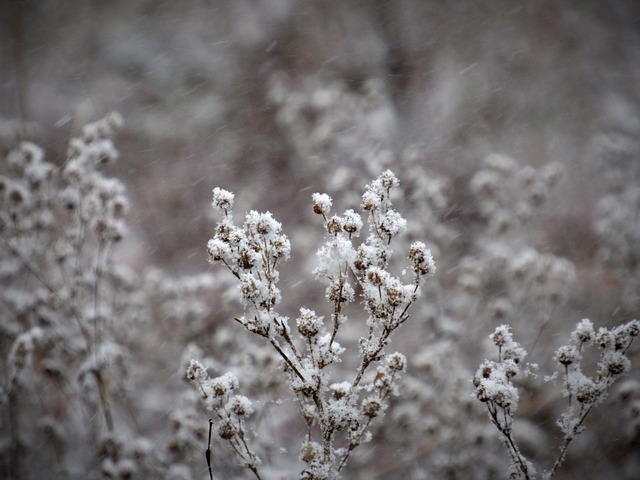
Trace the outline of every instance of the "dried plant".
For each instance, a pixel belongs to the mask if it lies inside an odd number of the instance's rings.
[[[396,393],[396,382],[406,367],[406,357],[400,353],[387,353],[386,349],[394,332],[409,319],[409,310],[420,294],[420,285],[436,271],[435,263],[424,243],[415,241],[409,249],[408,257],[413,279],[407,284],[389,272],[393,240],[406,229],[406,221],[391,205],[391,191],[400,184],[391,171],[386,171],[368,186],[362,198],[361,208],[368,214],[369,234],[356,248],[354,244],[364,226],[360,215],[350,208],[341,215],[330,215],[333,200],[326,194],[313,194],[313,211],[323,218],[327,241],[318,251],[318,265],[314,272],[316,277],[326,282],[325,296],[331,308],[326,318],[303,306],[295,321],[296,335],[289,324],[289,319],[276,311],[282,295],[277,285],[279,278],[278,265],[289,258],[290,244],[279,223],[268,213],[249,212],[241,228],[233,223],[234,194],[219,188],[213,189],[213,206],[224,218],[216,225],[216,234],[207,245],[210,261],[223,263],[237,278],[246,313],[235,320],[247,330],[261,338],[279,354],[290,389],[294,394],[307,431],[300,449],[300,460],[306,464],[299,478],[312,479],[336,479],[356,448],[371,438],[369,430],[371,422],[386,410],[390,396]],[[254,410],[246,396],[238,394],[239,379],[229,373],[211,379],[200,362],[192,360],[186,374],[199,390],[206,404],[216,414],[218,435],[228,443],[241,461],[257,478],[261,478],[259,455],[251,449],[246,419]],[[360,294],[367,316],[365,332],[358,342],[356,369],[350,378],[337,382],[335,364],[351,362],[348,349],[341,346],[338,340],[348,321],[347,307],[356,300],[356,289]]]
[[[572,333],[569,342],[556,350],[555,359],[560,366],[560,371],[545,379],[552,380],[561,375],[563,379],[563,394],[568,400],[568,406],[557,422],[564,436],[558,456],[549,470],[542,473],[542,478],[549,479],[555,475],[565,459],[568,447],[586,428],[584,424],[589,413],[606,399],[615,381],[630,371],[631,363],[627,353],[632,343],[640,333],[640,321],[634,320],[613,329],[601,328],[595,331],[591,320],[583,319]],[[537,469],[525,456],[516,441],[513,430],[514,418],[519,399],[518,389],[513,380],[521,373],[527,375],[538,366],[533,363],[522,370],[524,360],[527,354],[520,344],[514,340],[508,325],[498,326],[490,338],[498,350],[498,360],[485,360],[478,369],[473,379],[477,399],[486,405],[491,421],[500,433],[511,459],[511,478],[528,479],[537,478]],[[582,361],[587,348],[596,345],[601,350],[595,373],[590,376],[585,373]]]

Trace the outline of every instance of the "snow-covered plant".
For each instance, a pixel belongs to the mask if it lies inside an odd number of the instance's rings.
[[[568,400],[568,406],[557,422],[564,436],[560,451],[550,470],[542,472],[542,478],[551,479],[565,460],[568,447],[585,429],[584,422],[591,411],[606,399],[615,381],[630,371],[631,363],[627,355],[632,343],[640,333],[640,321],[634,320],[611,329],[603,327],[595,331],[591,320],[583,319],[571,334],[569,342],[558,349],[554,358],[561,368],[545,380],[552,380],[561,375],[563,379],[563,394]],[[526,479],[537,478],[537,470],[519,448],[513,433],[514,415],[518,406],[519,392],[514,380],[520,373],[529,374],[534,364],[522,369],[526,351],[513,338],[509,326],[503,325],[496,328],[490,338],[498,349],[498,360],[484,360],[478,369],[473,379],[477,399],[486,405],[491,420],[500,433],[511,460],[511,478]],[[584,372],[582,361],[586,350],[595,344],[600,351],[595,373],[589,375]]]
[[[422,178],[428,176],[418,166],[427,162],[423,149],[415,146],[406,150],[401,159],[403,170],[410,166],[411,176],[410,197],[424,222],[418,228],[441,233],[436,235],[441,265],[448,265],[436,279],[428,294],[434,295],[433,302],[421,302],[413,312],[420,322],[420,338],[424,338],[428,348],[416,343],[407,355],[411,366],[403,382],[402,402],[389,413],[380,436],[389,448],[380,448],[375,459],[388,468],[385,478],[420,477],[489,479],[501,475],[505,468],[504,455],[491,427],[484,419],[483,405],[467,395],[469,377],[473,375],[468,358],[474,356],[479,346],[478,337],[489,325],[493,328],[509,319],[518,335],[533,339],[568,299],[575,276],[575,267],[570,260],[537,248],[528,225],[551,196],[561,170],[557,164],[548,164],[540,168],[527,167],[504,155],[491,154],[484,159],[479,169],[462,184],[449,180],[436,183]],[[431,210],[440,215],[429,215],[424,206],[430,193],[438,194]],[[532,427],[536,434],[543,436],[542,429]],[[367,468],[366,458],[360,468]]]
[[[208,312],[194,294],[211,284],[209,275],[177,281],[155,272],[148,275],[146,284],[126,263],[121,245],[129,241],[125,221],[129,203],[124,184],[107,173],[119,156],[112,139],[122,121],[119,115],[115,114],[85,126],[70,142],[63,166],[46,160],[42,148],[25,141],[7,155],[0,178],[0,390],[0,476],[8,478],[125,478],[156,477],[159,470],[173,471],[188,471],[188,438],[205,434],[184,420],[171,422],[173,434],[167,437],[166,448],[144,436],[139,413],[150,408],[137,388],[145,355],[159,366],[158,355],[170,353],[171,342],[163,339],[165,348],[160,353],[154,336],[163,334],[157,321],[155,329],[147,329],[149,316],[178,322],[187,336],[201,325]],[[158,414],[166,415],[166,405]]]
[[[330,306],[327,315],[320,315],[308,308],[301,307],[294,326],[277,309],[281,299],[278,266],[290,256],[290,245],[280,223],[269,213],[248,212],[242,226],[236,226],[233,220],[234,194],[219,188],[213,189],[213,207],[223,216],[207,246],[210,261],[224,264],[237,279],[245,310],[244,315],[234,319],[246,329],[261,338],[276,351],[282,363],[283,372],[293,393],[306,428],[300,451],[300,460],[305,464],[299,478],[312,479],[336,479],[356,448],[371,438],[370,427],[372,421],[386,410],[390,396],[396,393],[397,381],[406,367],[406,358],[400,353],[387,353],[386,349],[394,332],[409,319],[409,310],[420,294],[420,285],[435,273],[435,261],[423,242],[412,242],[408,252],[411,280],[407,283],[389,271],[393,240],[406,229],[407,221],[392,207],[391,192],[400,184],[394,174],[388,170],[367,186],[360,208],[368,215],[369,235],[357,245],[363,226],[361,215],[350,208],[341,215],[331,215],[333,201],[327,194],[315,193],[312,197],[314,212],[322,217],[327,238],[318,251],[318,264],[313,273],[326,283],[325,297]],[[245,466],[260,479],[260,457],[250,447],[251,436],[245,424],[254,407],[246,397],[236,393],[242,380],[228,373],[211,379],[200,361],[192,360],[186,374],[200,392],[206,404],[216,414],[218,435],[228,442]],[[339,344],[339,334],[347,329],[347,307],[356,300],[357,293],[361,297],[367,317],[357,347],[351,350]],[[350,376],[332,367],[342,362],[355,368]],[[348,355],[356,348],[357,354]]]
[[[124,219],[128,206],[124,184],[101,173],[104,167],[116,161],[119,155],[111,141],[122,119],[114,113],[101,120],[85,126],[80,137],[71,140],[65,165],[61,167],[46,161],[42,149],[32,143],[24,142],[7,156],[7,175],[0,177],[0,211],[1,291],[2,315],[0,322],[3,337],[10,342],[3,388],[8,406],[8,423],[13,447],[11,472],[18,476],[29,449],[25,446],[38,440],[26,433],[32,430],[56,437],[58,457],[56,465],[60,474],[64,474],[64,457],[73,444],[66,439],[65,428],[74,418],[79,408],[86,407],[99,422],[92,422],[95,437],[105,439],[114,435],[114,396],[123,387],[127,372],[126,352],[122,343],[141,316],[142,305],[130,293],[133,288],[131,274],[123,264],[114,261],[113,252],[125,235]],[[45,408],[40,409],[25,399],[36,398],[33,388],[50,389]],[[31,408],[36,408],[43,424],[31,429]]]
[[[406,201],[420,222],[413,222],[401,242],[417,238],[426,230],[430,232],[431,247],[446,267],[430,290],[434,302],[423,302],[414,309],[430,347],[410,346],[405,350],[413,368],[405,376],[402,403],[387,416],[379,444],[395,448],[380,447],[374,459],[360,455],[351,462],[366,470],[373,460],[383,464],[397,475],[421,475],[415,465],[436,476],[461,475],[491,478],[502,468],[500,450],[492,448],[494,443],[477,405],[470,405],[473,399],[463,398],[470,372],[464,357],[476,352],[478,332],[510,319],[516,332],[526,338],[534,338],[558,315],[562,315],[576,283],[576,257],[568,257],[538,241],[547,231],[539,223],[562,190],[557,187],[564,174],[564,165],[553,161],[539,166],[522,163],[505,155],[492,153],[473,163],[473,170],[455,169],[450,162],[438,162],[437,152],[430,151],[428,145],[413,144],[396,153],[383,138],[373,141],[368,121],[380,118],[373,113],[367,114],[368,100],[390,98],[383,84],[374,97],[367,89],[341,91],[335,84],[318,81],[291,83],[287,91],[277,82],[272,83],[279,107],[278,120],[298,156],[307,161],[313,174],[345,186],[334,198],[337,202],[348,202],[355,191],[353,187],[367,168],[401,168],[408,182],[403,183]],[[338,128],[329,121],[358,118],[355,126]],[[351,160],[349,165],[333,158],[343,159],[347,150]],[[536,393],[541,395],[548,385],[542,385]],[[542,428],[531,428],[543,436]],[[468,412],[461,422],[460,411]],[[455,350],[459,355],[446,355]]]
[[[526,352],[519,343],[514,341],[510,329],[507,325],[498,326],[490,338],[498,348],[498,360],[485,360],[480,366],[473,379],[477,399],[486,404],[491,421],[499,431],[509,452],[512,463],[512,471],[523,478],[531,478],[535,473],[535,468],[522,454],[513,437],[513,415],[517,409],[519,394],[517,388],[511,380],[521,372],[521,363],[526,356]]]

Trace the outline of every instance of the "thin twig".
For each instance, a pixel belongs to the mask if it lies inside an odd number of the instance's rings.
[[[211,443],[212,429],[213,423],[212,419],[209,419],[209,424],[208,441],[207,448],[205,452],[206,462],[207,460],[208,469],[210,477],[210,480],[213,480],[213,477],[211,461]]]

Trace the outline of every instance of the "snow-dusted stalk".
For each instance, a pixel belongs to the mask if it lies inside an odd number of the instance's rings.
[[[235,225],[232,216],[234,197],[232,193],[218,188],[213,189],[213,206],[223,217],[216,227],[216,233],[207,246],[210,261],[224,264],[238,280],[245,311],[236,321],[271,345],[283,361],[284,374],[296,398],[307,429],[301,448],[300,459],[306,464],[299,477],[307,479],[334,479],[346,465],[353,450],[370,439],[369,427],[373,419],[386,409],[389,396],[396,393],[396,383],[407,362],[401,353],[386,354],[385,349],[394,331],[408,320],[410,307],[419,296],[422,282],[435,273],[435,264],[430,252],[422,242],[413,242],[408,253],[412,280],[406,284],[387,270],[392,255],[391,242],[406,229],[406,220],[392,208],[391,192],[400,183],[391,171],[386,171],[368,186],[362,198],[362,210],[368,215],[369,233],[365,240],[355,245],[363,226],[361,215],[350,208],[341,215],[330,215],[333,201],[327,194],[312,194],[313,211],[322,217],[327,240],[318,251],[318,265],[313,274],[326,283],[325,297],[330,305],[327,319],[302,306],[295,321],[295,333],[287,318],[276,311],[282,296],[277,284],[279,278],[278,265],[289,258],[290,244],[280,225],[269,213],[249,212],[241,228]],[[259,458],[249,448],[242,418],[228,417],[230,399],[225,399],[216,388],[223,377],[209,379],[203,365],[194,359],[187,373],[219,420],[218,432],[231,446],[243,463],[258,476]],[[357,368],[352,378],[335,383],[330,366],[342,361],[346,351],[338,341],[340,330],[348,319],[344,309],[356,300],[356,288],[360,293],[367,314],[366,331],[359,341]],[[246,413],[252,409],[247,399],[242,396]]]
[[[496,329],[490,337],[492,341],[498,348],[498,361],[485,360],[480,366],[473,380],[476,396],[481,402],[485,403],[491,420],[500,433],[511,458],[513,474],[518,478],[529,479],[535,474],[535,467],[524,457],[513,436],[513,414],[517,409],[519,398],[518,389],[512,384],[512,379],[521,373],[521,363],[527,354],[520,344],[514,341],[509,326],[503,325]],[[524,373],[528,373],[528,369]]]

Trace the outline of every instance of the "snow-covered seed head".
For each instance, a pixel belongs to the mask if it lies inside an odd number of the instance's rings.
[[[379,176],[378,180],[382,186],[386,189],[390,189],[399,185],[399,181],[396,177],[391,170],[386,170]]]
[[[397,212],[393,210],[388,210],[384,216],[380,225],[381,230],[390,237],[393,237],[405,231],[407,227],[407,221]]]
[[[368,399],[363,402],[362,407],[362,413],[369,418],[373,418],[378,416],[382,407],[381,403],[377,399],[371,398],[373,399]]]
[[[509,392],[504,390],[500,390],[494,395],[492,399],[495,404],[502,408],[508,408],[512,403],[512,397]]]
[[[368,189],[362,196],[362,205],[361,205],[364,210],[369,212],[373,211],[379,207],[381,203],[380,195]]]
[[[235,430],[233,425],[229,420],[223,421],[218,425],[217,433],[222,439],[229,440],[235,436]]]
[[[263,236],[281,233],[282,224],[276,220],[270,212],[261,213],[254,210],[252,210],[246,214],[244,226],[249,235],[254,233]]]
[[[189,364],[186,374],[186,378],[190,381],[196,383],[202,383],[207,377],[207,372],[205,367],[201,363],[196,360],[192,359]]]
[[[391,281],[386,289],[387,301],[388,304],[393,307],[397,307],[403,303],[407,299],[407,294],[401,283]]]
[[[489,402],[490,398],[486,388],[481,384],[479,384],[475,392],[477,399],[484,403]]]
[[[333,235],[337,235],[342,232],[342,222],[339,216],[333,216],[327,223],[327,227],[326,227],[329,234]]]
[[[596,340],[597,344],[603,349],[612,347],[615,342],[615,338],[613,334],[608,330],[604,328],[600,328],[597,333]]]
[[[436,271],[436,265],[430,250],[426,248],[426,245],[422,242],[414,242],[410,248],[408,256],[415,273],[429,277],[433,276]]]
[[[493,371],[494,363],[490,361],[485,360],[483,364],[479,367],[473,379],[473,384],[476,388],[480,387],[484,379],[490,378]]]
[[[253,414],[253,409],[250,400],[246,396],[240,395],[235,395],[230,402],[231,409],[236,415],[241,416],[247,416]]]
[[[330,196],[326,194],[322,193],[312,193],[313,209],[314,213],[324,215],[326,216],[330,212],[332,204],[332,200]]]
[[[343,230],[351,235],[357,235],[360,231],[363,225],[360,215],[353,211],[350,209],[345,211],[342,218],[342,226]]]
[[[391,379],[388,373],[383,369],[379,367],[374,378],[373,383],[375,387],[380,389],[387,388],[391,385]]]
[[[383,270],[377,267],[370,267],[367,272],[367,280],[373,285],[377,287],[382,285],[384,281],[385,277]]]
[[[404,371],[407,363],[406,358],[403,354],[396,352],[395,353],[388,355],[386,360],[389,367],[392,371],[399,372]]]
[[[592,322],[587,319],[583,319],[577,326],[573,333],[573,335],[578,342],[586,344],[592,342],[595,335]]]
[[[343,301],[343,297],[340,292],[341,288],[339,284],[332,283],[327,289],[327,296],[328,300],[334,303],[337,303]]]
[[[351,391],[351,384],[348,382],[343,382],[341,383],[337,383],[330,386],[333,396],[337,401],[349,395]]]
[[[505,376],[509,379],[510,379],[517,375],[519,371],[519,367],[518,367],[516,362],[512,360],[506,360],[503,364],[504,372]]]
[[[216,396],[223,396],[227,394],[238,387],[238,381],[236,377],[231,373],[227,373],[223,375],[215,378],[211,380],[211,388],[213,392]]]
[[[296,320],[298,331],[302,336],[309,338],[316,336],[321,330],[323,326],[322,317],[317,316],[314,311],[304,308],[300,308],[300,316]]]
[[[231,249],[227,243],[223,241],[216,237],[209,240],[207,244],[207,250],[210,263],[214,261],[219,261],[223,259],[231,254]]]
[[[593,382],[589,380],[590,381],[584,381],[577,386],[576,391],[576,398],[578,402],[588,404],[594,403],[598,398],[599,392],[596,386]]]
[[[613,332],[615,340],[615,350],[621,350],[626,348],[629,340],[626,329],[626,325],[621,325],[616,327]]]
[[[620,375],[629,371],[630,367],[630,361],[625,355],[618,351],[613,352],[609,351],[604,354],[602,360],[602,365],[606,368],[607,372],[613,376]]]
[[[212,192],[212,205],[214,209],[219,210],[225,213],[225,214],[233,208],[234,202],[234,194],[230,191],[215,187]]]
[[[579,359],[579,354],[577,350],[574,346],[570,345],[567,345],[560,347],[556,353],[556,358],[558,362],[565,366],[569,366]]]
[[[318,460],[321,454],[321,447],[318,443],[314,442],[304,442],[301,448],[300,459],[306,463],[312,463]]]
[[[516,364],[520,363],[523,360],[527,353],[518,343],[513,342],[503,349],[502,356],[503,360],[512,360]]]
[[[511,339],[511,335],[509,331],[509,327],[505,325],[497,327],[493,334],[489,336],[493,342],[496,346],[501,347]]]

